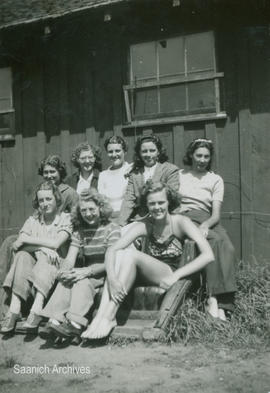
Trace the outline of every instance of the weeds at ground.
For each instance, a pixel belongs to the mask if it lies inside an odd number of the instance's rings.
[[[270,269],[268,265],[250,264],[246,264],[242,262],[239,267],[237,275],[237,282],[238,290],[235,301],[235,309],[230,321],[224,322],[218,319],[215,319],[205,313],[205,301],[202,301],[202,292],[200,291],[187,298],[177,314],[172,320],[167,333],[167,338],[168,342],[179,341],[186,343],[191,342],[198,342],[207,344],[221,345],[225,345],[237,348],[245,346],[253,347],[262,346],[266,348],[270,346]]]
[[[113,337],[110,337],[108,343],[112,346],[126,347],[128,345],[134,343],[138,341],[138,337],[133,336],[129,337],[124,337],[118,336],[120,337],[115,336],[111,336]]]
[[[13,368],[15,364],[19,363],[18,362],[13,356],[5,355],[3,359],[0,364],[0,370],[1,368],[6,369]]]

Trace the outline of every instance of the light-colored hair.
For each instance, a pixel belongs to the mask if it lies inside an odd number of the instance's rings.
[[[52,192],[55,198],[57,207],[59,207],[62,203],[62,199],[61,194],[57,186],[51,181],[46,181],[41,183],[37,186],[37,187],[35,191],[34,196],[32,203],[34,209],[38,209],[39,208],[39,204],[37,194],[40,191],[44,190],[48,191],[47,190],[53,191]]]
[[[78,160],[82,151],[91,151],[93,154],[95,158],[95,162],[93,166],[93,168],[100,170],[102,169],[101,160],[101,149],[97,146],[92,145],[87,142],[83,142],[79,144],[78,144],[72,152],[71,159],[72,164],[77,168],[81,168],[78,162]]]
[[[74,229],[75,230],[81,227],[84,227],[88,224],[84,220],[81,214],[80,207],[82,201],[86,202],[88,201],[92,201],[99,207],[100,215],[100,223],[104,225],[109,223],[113,210],[110,204],[108,199],[104,196],[98,193],[96,189],[90,188],[92,189],[87,189],[82,192],[79,197],[79,200],[72,210],[71,214],[71,218]]]

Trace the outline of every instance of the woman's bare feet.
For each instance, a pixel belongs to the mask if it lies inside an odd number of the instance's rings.
[[[112,330],[117,324],[116,320],[111,320],[103,317],[102,319],[94,320],[85,332],[82,333],[81,337],[85,339],[100,339],[108,336]]]
[[[224,310],[220,308],[218,309],[219,319],[221,319],[223,321],[227,321],[226,315]]]
[[[205,307],[207,312],[213,317],[215,318],[219,318],[219,312],[217,300],[215,297],[211,296],[212,297],[209,297],[207,306]]]
[[[101,319],[101,317],[95,317],[91,323],[88,327],[81,335],[82,338],[87,339],[92,338],[92,336],[98,327],[98,325]]]
[[[95,332],[94,331],[91,338],[94,339],[100,339],[109,336],[109,335],[115,326],[117,326],[117,324],[116,319],[111,320],[106,318],[102,318]]]

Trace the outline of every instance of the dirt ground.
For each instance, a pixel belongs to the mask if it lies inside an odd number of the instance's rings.
[[[44,348],[44,341],[37,337],[31,342],[25,342],[24,336],[18,335],[9,340],[0,340],[0,392],[18,393],[39,392],[63,392],[67,393],[71,392],[128,393],[174,392],[187,393],[221,393],[225,392],[242,393],[270,393],[270,352],[251,350],[233,350],[226,348],[208,348],[201,345],[191,345],[185,346],[178,344],[169,346],[157,343],[148,343],[137,342],[124,345],[108,345],[96,348],[84,348],[73,346],[63,349]]]

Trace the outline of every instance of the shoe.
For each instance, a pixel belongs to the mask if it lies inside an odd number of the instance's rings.
[[[57,335],[61,337],[68,338],[73,337],[80,336],[83,330],[83,327],[78,328],[73,325],[72,324],[69,320],[66,320],[66,321],[59,325],[51,324],[51,328]]]
[[[40,329],[39,330],[39,336],[43,339],[47,340],[47,339],[55,337],[55,333],[53,329],[53,326],[58,326],[52,323],[53,322],[48,321],[44,327]]]
[[[29,329],[31,330],[33,329],[37,329],[42,319],[42,316],[36,314],[32,312],[31,311],[27,319],[23,325],[24,330],[25,329]]]
[[[19,318],[20,318],[20,314],[19,314],[8,312],[2,322],[0,332],[2,334],[6,334],[15,331],[16,324]]]

